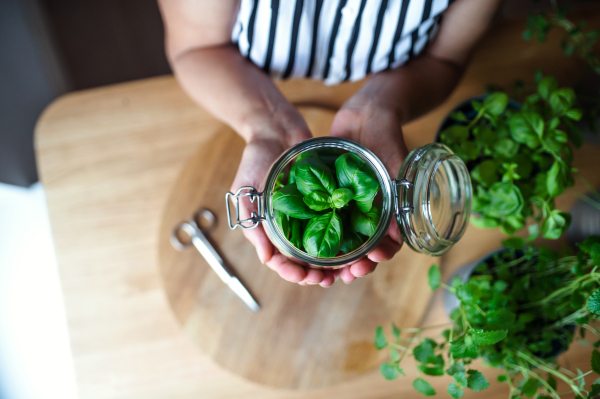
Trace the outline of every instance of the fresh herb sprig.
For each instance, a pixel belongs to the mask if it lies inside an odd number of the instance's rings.
[[[449,323],[437,326],[400,330],[392,323],[392,334],[386,337],[381,326],[376,329],[374,342],[377,349],[389,349],[391,361],[381,364],[380,372],[388,381],[405,374],[401,366],[402,359],[412,355],[416,359],[418,371],[426,377],[448,375],[454,379],[446,388],[451,398],[462,398],[465,388],[480,392],[490,385],[484,374],[472,367],[473,359],[482,358],[488,365],[504,371],[497,380],[509,384],[509,398],[559,399],[564,394],[593,398],[600,394],[600,379],[587,386],[584,378],[591,373],[600,374],[599,332],[594,326],[600,317],[600,237],[592,236],[582,243],[577,254],[560,257],[558,253],[541,246],[539,250],[526,246],[523,238],[512,238],[505,241],[506,250],[478,266],[466,282],[457,277],[448,285],[441,283],[441,274],[438,266],[432,266],[429,272],[429,283],[432,289],[443,288],[457,296],[459,306],[451,312]],[[589,333],[596,335],[590,359],[591,372],[573,371],[560,367],[555,358],[574,341],[589,345],[583,338]],[[414,388],[428,397],[437,394],[432,385],[420,376],[413,383]],[[439,339],[423,337],[424,331],[444,328]],[[557,389],[558,380],[568,386],[568,392],[562,392]]]
[[[569,141],[579,147],[582,143],[582,132],[573,122],[581,119],[581,112],[576,106],[576,95],[571,88],[559,88],[556,79],[550,76],[544,77],[538,72],[536,92],[526,97],[520,107],[510,106],[507,94],[503,92],[492,93],[482,101],[472,101],[473,114],[468,116],[463,111],[457,111],[450,115],[454,123],[440,132],[440,140],[466,162],[470,172],[473,185],[473,195],[472,210],[481,216],[470,219],[476,226],[484,228],[500,227],[506,234],[512,234],[524,227],[528,218],[532,217],[537,223],[530,227],[530,239],[535,239],[541,230],[544,238],[556,239],[569,227],[570,214],[555,209],[554,199],[574,183],[572,175],[572,150]]]
[[[381,216],[381,206],[374,201],[379,189],[379,183],[371,167],[357,155],[342,152],[334,148],[324,148],[304,152],[298,156],[289,173],[286,185],[284,172],[278,176],[273,197],[273,205],[277,225],[288,240],[297,248],[317,257],[336,257],[340,251],[348,254],[360,247],[370,237],[374,235]]]

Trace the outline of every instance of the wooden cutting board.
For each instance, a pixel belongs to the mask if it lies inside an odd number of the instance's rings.
[[[378,367],[383,358],[373,345],[374,328],[378,325],[389,327],[392,320],[401,327],[418,325],[430,299],[430,291],[426,281],[428,268],[435,259],[414,252],[405,246],[392,261],[379,264],[377,272],[345,286],[340,280],[328,289],[317,286],[300,286],[282,280],[277,274],[261,264],[252,245],[246,240],[240,230],[231,231],[228,226],[224,198],[234,178],[245,143],[231,129],[223,129],[197,151],[182,169],[165,208],[159,238],[159,263],[165,290],[173,311],[185,331],[198,347],[222,367],[251,381],[279,388],[296,389],[314,389],[328,386],[350,379]],[[209,208],[217,217],[218,227],[210,234],[210,238],[225,260],[233,267],[262,307],[258,313],[251,312],[217,276],[194,248],[179,252],[170,245],[169,235],[176,224],[189,218],[200,207]],[[316,108],[303,108],[303,113],[314,135],[328,134],[334,112]]]

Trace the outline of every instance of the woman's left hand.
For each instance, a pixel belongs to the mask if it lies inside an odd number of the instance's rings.
[[[372,151],[383,163],[391,177],[396,177],[403,161],[408,153],[403,138],[400,118],[393,109],[364,96],[357,94],[346,102],[336,115],[331,128],[330,136],[346,138],[357,142]],[[358,278],[373,272],[378,262],[389,260],[400,250],[402,239],[396,221],[392,220],[387,233],[374,250],[366,256],[355,262],[340,269],[340,278],[347,284]]]

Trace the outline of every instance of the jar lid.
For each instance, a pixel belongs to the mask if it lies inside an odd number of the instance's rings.
[[[405,243],[418,252],[436,256],[444,254],[462,237],[467,226],[470,214],[472,191],[469,173],[465,163],[447,147],[439,143],[433,143],[413,150],[402,165],[397,181],[398,208],[395,212],[399,228]]]

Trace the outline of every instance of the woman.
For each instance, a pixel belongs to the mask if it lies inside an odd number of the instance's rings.
[[[501,0],[178,0],[159,0],[165,25],[167,54],[178,80],[192,98],[239,133],[247,142],[232,190],[245,186],[260,187],[272,163],[289,147],[312,136],[301,115],[283,96],[271,81],[271,77],[319,79],[331,84],[368,77],[361,89],[343,105],[336,115],[329,134],[356,141],[373,151],[383,162],[392,176],[397,175],[406,152],[401,126],[426,113],[444,101],[457,84],[473,48],[493,18]],[[305,285],[319,284],[328,288],[338,276],[346,283],[372,272],[379,262],[391,259],[400,248],[398,227],[392,222],[388,234],[367,257],[335,271],[310,269],[291,262],[276,250],[261,227],[243,232],[256,248],[260,260],[286,280]],[[246,203],[241,210],[241,217],[250,215],[251,203]]]

